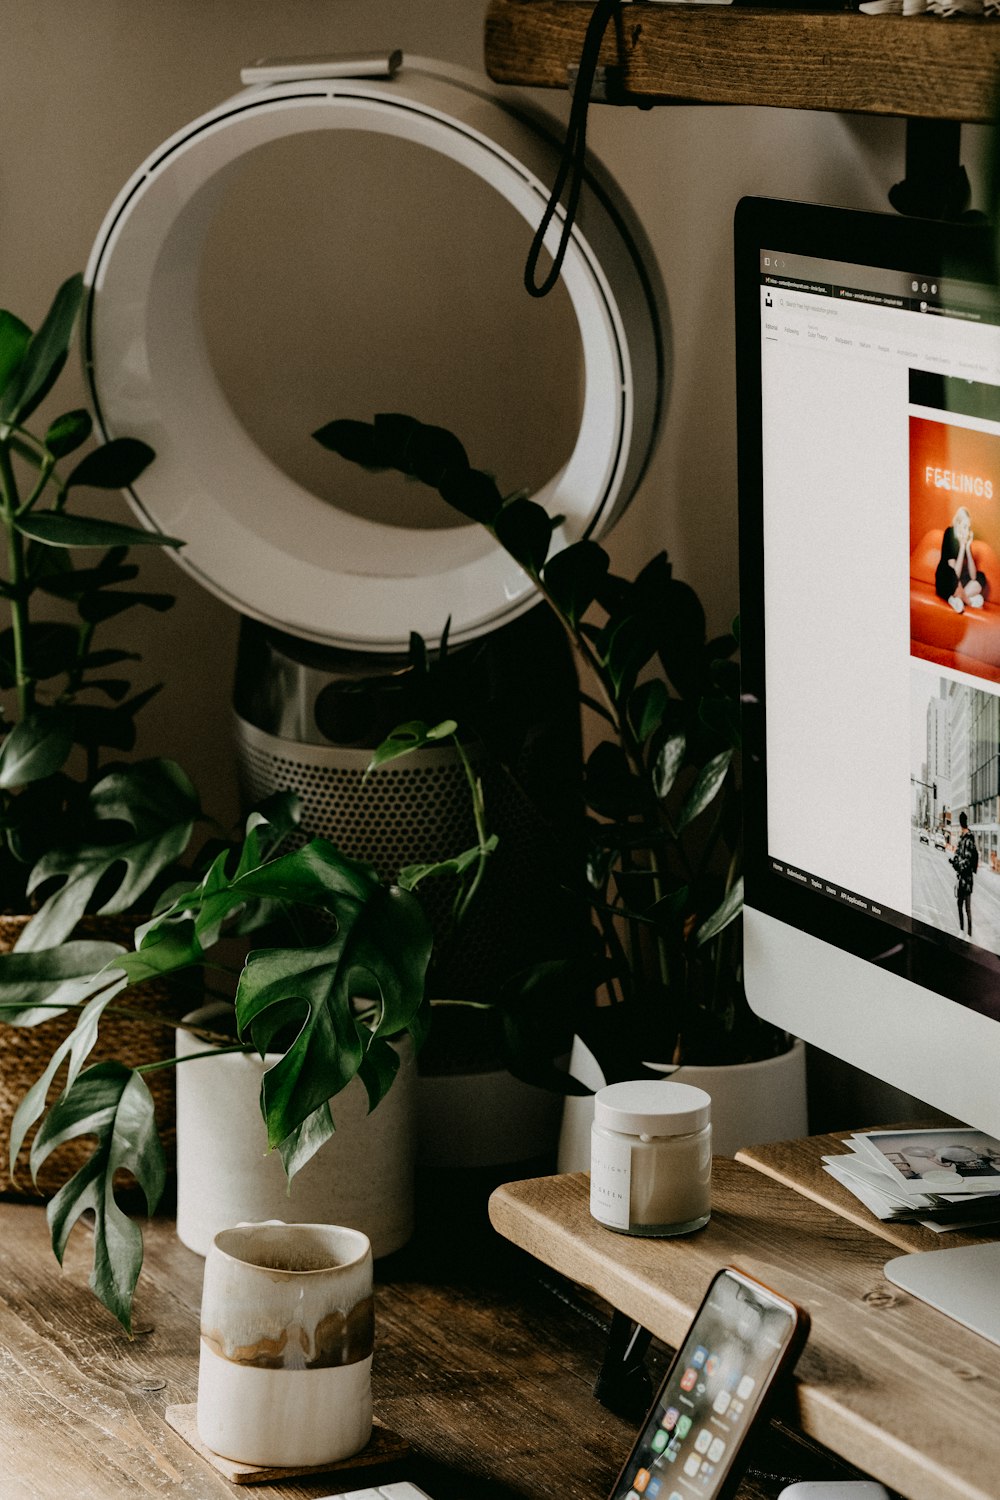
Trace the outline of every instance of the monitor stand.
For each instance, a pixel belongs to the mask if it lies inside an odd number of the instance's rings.
[[[890,1260],[884,1267],[886,1278],[895,1286],[921,1300],[994,1343],[1000,1346],[1000,1241],[949,1249],[914,1252]]]

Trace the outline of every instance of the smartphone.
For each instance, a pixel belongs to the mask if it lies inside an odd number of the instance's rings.
[[[742,1467],[739,1455],[775,1381],[794,1364],[808,1331],[808,1313],[739,1270],[727,1267],[717,1273],[664,1380],[642,1430],[612,1490],[610,1500],[723,1500],[735,1490]]]

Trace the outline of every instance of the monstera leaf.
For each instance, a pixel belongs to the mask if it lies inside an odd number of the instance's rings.
[[[122,1211],[114,1196],[115,1172],[127,1167],[143,1191],[150,1213],[156,1209],[165,1183],[165,1160],[157,1132],[152,1097],[140,1074],[113,1060],[86,1068],[52,1107],[35,1137],[30,1157],[33,1174],[58,1146],[83,1136],[96,1136],[96,1144],[88,1161],[60,1190],[47,1207],[54,1251],[61,1264],[70,1232],[81,1215],[90,1210],[94,1216],[94,1263],[89,1285],[127,1331],[131,1331],[131,1301],[143,1258],[141,1229]]]
[[[56,879],[61,885],[47,898],[16,944],[19,952],[55,947],[70,933],[85,910],[99,882],[110,870],[121,868],[117,888],[100,907],[101,914],[120,913],[133,906],[159,874],[184,854],[200,811],[197,796],[188,778],[175,763],[165,760],[151,760],[108,775],[93,788],[88,805],[98,834],[106,829],[107,835],[71,849],[56,850],[44,857],[33,869],[29,891],[34,891]]]
[[[278,1146],[363,1068],[368,1054],[375,1050],[364,1078],[374,1105],[391,1084],[378,1041],[407,1027],[420,1008],[432,941],[428,922],[415,896],[396,887],[382,887],[373,873],[361,900],[341,895],[336,904],[337,932],[330,941],[314,947],[261,950],[252,954],[241,976],[237,993],[237,1018],[241,1039],[250,1038],[263,1056],[281,1032],[293,1034],[280,1061],[264,1074],[262,1103],[270,1146]],[[375,1010],[374,1025],[360,1018],[358,1009]]]

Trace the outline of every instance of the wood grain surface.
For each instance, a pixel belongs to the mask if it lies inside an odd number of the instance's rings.
[[[598,1405],[591,1392],[607,1336],[607,1308],[496,1235],[487,1222],[485,1188],[465,1203],[446,1176],[439,1175],[421,1195],[420,1229],[412,1246],[376,1266],[376,1344],[373,1377],[376,1416],[410,1443],[414,1458],[368,1480],[410,1478],[441,1500],[603,1500],[633,1441],[640,1413],[626,1420]],[[85,1287],[91,1245],[84,1229],[74,1231],[62,1273],[51,1254],[43,1210],[36,1205],[0,1202],[0,1500],[221,1500],[243,1492],[275,1500],[311,1500],[360,1483],[339,1484],[335,1477],[282,1481],[251,1492],[236,1490],[166,1425],[164,1409],[196,1400],[201,1260],[178,1243],[169,1220],[157,1220],[146,1229],[147,1254],[136,1301],[137,1336],[130,1341]],[[790,1432],[764,1432],[754,1471],[740,1487],[740,1500],[772,1500],[791,1479],[830,1477],[838,1472],[836,1461]],[[650,1357],[657,1380],[667,1364],[663,1348],[655,1346]]]
[[[869,17],[851,12],[745,8],[728,5],[651,5],[640,0],[626,7],[621,52],[611,27],[602,52],[603,63],[620,66],[627,90],[659,100],[782,107],[985,122],[994,118],[1000,62],[1000,27],[972,19],[947,21],[926,17]],[[485,62],[490,76],[499,83],[554,88],[567,88],[567,67],[577,65],[593,0],[491,0],[485,24]]]
[[[712,1220],[702,1232],[679,1240],[646,1240],[617,1235],[590,1218],[586,1174],[540,1179],[499,1187],[491,1202],[491,1217],[499,1231],[555,1269],[586,1286],[670,1343],[678,1342],[715,1269],[732,1263],[787,1295],[810,1312],[813,1328],[796,1372],[794,1418],[806,1432],[912,1500],[997,1500],[997,1456],[1000,1452],[1000,1349],[889,1286],[882,1274],[886,1243],[742,1163],[717,1158],[714,1165]]]
[[[1000,1237],[1000,1226],[971,1231],[933,1231],[916,1224],[884,1222],[876,1219],[848,1189],[823,1170],[822,1155],[846,1155],[850,1153],[844,1143],[849,1131],[821,1136],[748,1147],[737,1153],[737,1159],[793,1189],[900,1249],[907,1252],[951,1248]]]

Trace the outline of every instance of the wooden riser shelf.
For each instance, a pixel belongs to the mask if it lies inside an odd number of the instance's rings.
[[[869,16],[848,12],[811,12],[741,8],[728,5],[664,5],[637,2],[627,6],[623,57],[611,26],[601,60],[622,66],[628,91],[661,100],[709,104],[754,105],[986,123],[995,117],[1000,79],[1000,22]],[[486,16],[485,56],[488,74],[499,83],[566,89],[568,67],[577,64],[593,0],[492,0]]]

